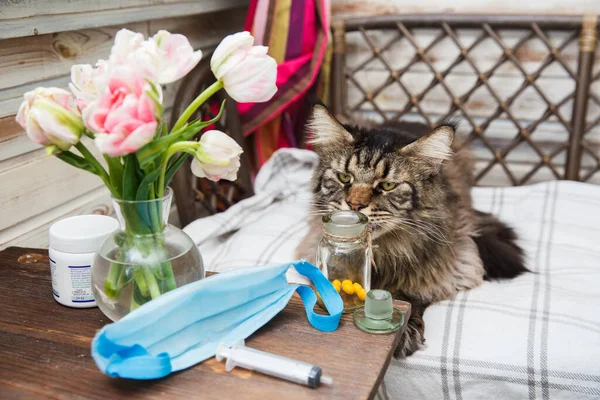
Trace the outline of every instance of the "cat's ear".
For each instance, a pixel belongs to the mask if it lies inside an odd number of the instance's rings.
[[[322,105],[316,105],[313,109],[313,113],[307,125],[308,133],[310,136],[309,143],[317,148],[319,147],[332,145],[338,143],[353,143],[353,136],[348,132],[338,120],[330,114],[328,110]]]
[[[435,129],[431,132],[420,138],[414,142],[404,147],[399,151],[406,156],[411,156],[423,159],[435,166],[442,164],[442,162],[448,159],[452,156],[452,145],[455,135],[455,129],[453,125],[447,124],[449,125],[443,125]]]

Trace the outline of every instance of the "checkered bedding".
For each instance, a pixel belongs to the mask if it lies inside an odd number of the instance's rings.
[[[473,188],[474,203],[477,209],[494,213],[517,229],[521,246],[526,250],[528,267],[535,272],[510,281],[485,283],[480,287],[428,308],[424,316],[426,329],[426,348],[401,361],[393,360],[380,391],[381,398],[397,399],[599,399],[600,392],[600,187],[574,182],[557,181],[516,188]],[[223,213],[193,222],[184,229],[200,247],[207,270],[220,271],[257,265],[285,263],[293,259],[294,249],[307,232],[306,216],[310,200],[310,178],[318,157],[312,152],[295,149],[284,149],[277,152],[261,170],[255,182],[256,195],[237,204]],[[288,280],[302,282],[302,278],[290,270]]]

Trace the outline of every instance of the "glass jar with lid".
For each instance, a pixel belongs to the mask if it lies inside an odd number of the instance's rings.
[[[371,288],[371,252],[367,228],[368,218],[361,212],[349,211],[336,211],[322,217],[324,233],[317,250],[317,264],[324,274],[332,283],[340,294],[344,303],[344,312],[350,312],[360,306],[364,305],[366,294]]]

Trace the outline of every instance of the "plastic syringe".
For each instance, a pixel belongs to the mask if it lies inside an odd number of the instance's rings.
[[[332,378],[322,375],[322,371],[320,367],[307,363],[246,347],[243,341],[230,347],[220,343],[216,353],[216,359],[220,362],[226,358],[226,371],[230,372],[236,367],[252,370],[313,388],[317,388],[322,384],[331,385],[333,382]]]

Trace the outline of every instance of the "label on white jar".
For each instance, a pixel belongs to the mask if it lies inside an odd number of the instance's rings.
[[[50,248],[50,262],[52,281],[52,288],[53,294],[57,302],[67,306],[83,308],[96,306],[96,304],[91,287],[91,260],[93,253],[89,255],[72,255],[65,253],[58,252]],[[76,261],[81,261],[82,256],[88,259],[89,263],[76,263]]]
[[[95,301],[91,288],[91,265],[77,266],[70,265],[68,266],[71,283],[71,301],[75,303],[89,303]]]

